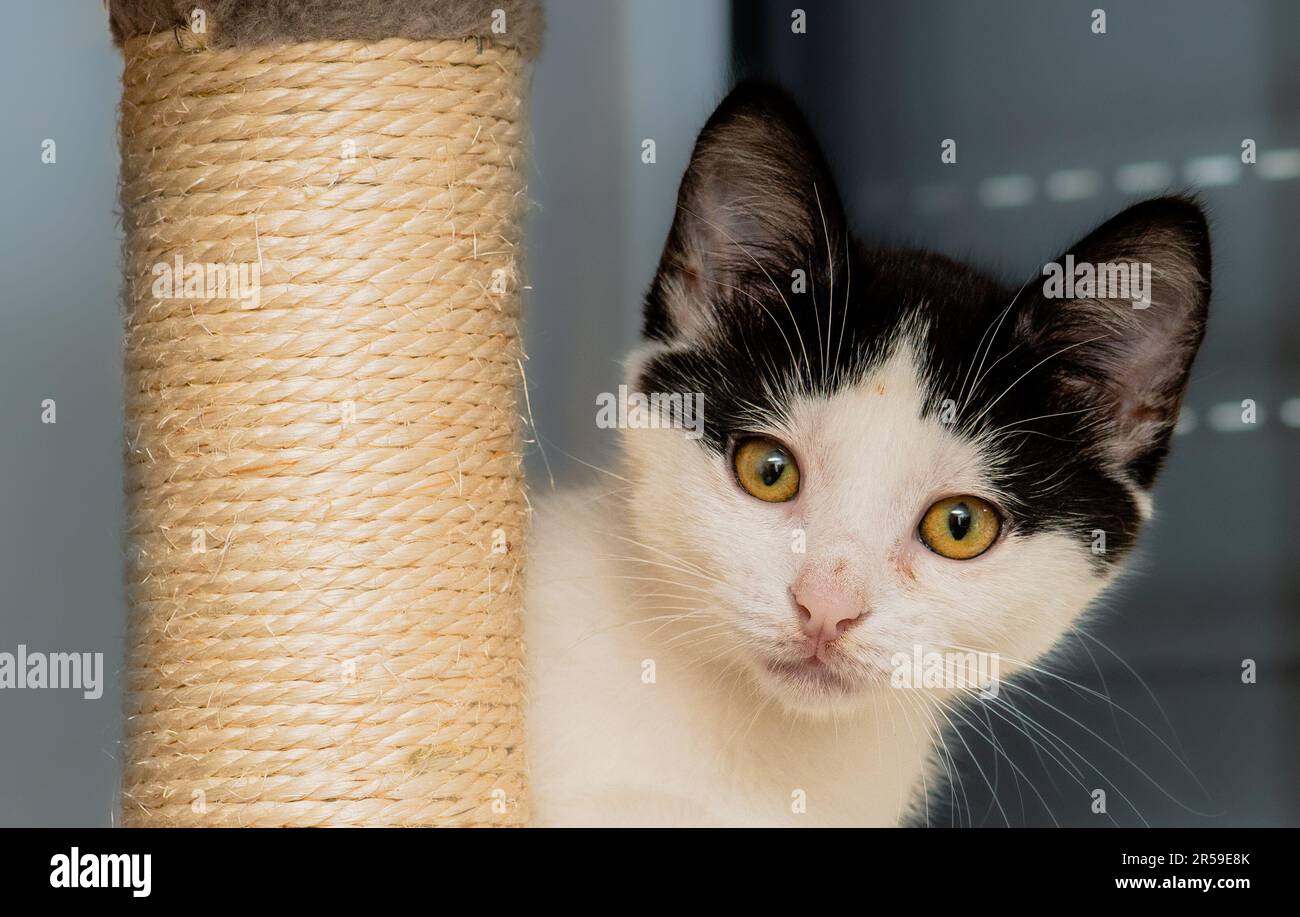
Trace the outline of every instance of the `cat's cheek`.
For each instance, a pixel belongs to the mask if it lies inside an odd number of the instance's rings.
[[[1096,565],[1090,553],[1073,534],[1055,530],[1011,537],[1004,545],[1007,549],[995,572],[991,571],[984,581],[992,596],[1002,597],[1001,601],[989,605],[987,622],[982,627],[991,643],[1004,655],[1003,671],[1015,671],[1035,662],[1049,652],[1115,578],[1115,569]]]
[[[718,594],[723,601],[736,599],[722,583],[750,595],[783,596],[790,582],[798,539],[795,504],[772,504],[759,501],[742,490],[724,459],[698,441],[686,438],[681,431],[668,429],[629,429],[621,431],[624,475],[633,490],[630,502],[635,537],[653,552],[664,552],[698,566],[719,582],[711,587],[729,594]]]
[[[1113,578],[1108,571],[1100,570],[1071,534],[1046,531],[1030,535],[1008,532],[983,554],[968,560],[954,560],[937,555],[920,543],[901,545],[891,560],[899,587],[893,611],[882,609],[890,618],[888,632],[893,643],[978,650],[998,655],[1004,676],[1032,665],[1050,650]]]

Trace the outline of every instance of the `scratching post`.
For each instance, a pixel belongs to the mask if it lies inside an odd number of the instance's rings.
[[[129,612],[122,822],[134,826],[518,825],[528,819],[522,731],[521,567],[524,512],[521,474],[517,270],[527,63],[539,42],[540,14],[533,0],[404,0],[336,3],[323,0],[110,0],[111,25],[125,57],[121,127],[126,317],[125,357]]]

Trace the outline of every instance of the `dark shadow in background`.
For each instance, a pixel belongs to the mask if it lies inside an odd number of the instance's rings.
[[[1134,571],[1049,667],[1056,674],[1004,689],[1002,701],[970,708],[951,748],[958,778],[932,794],[930,823],[1002,825],[1299,825],[1297,708],[1300,704],[1300,573],[1294,523],[1300,488],[1300,401],[1284,423],[1282,404],[1300,397],[1300,324],[1295,283],[1300,240],[1300,4],[1186,2],[1108,3],[1106,35],[1092,33],[1091,4],[1056,2],[815,2],[806,2],[807,34],[791,32],[791,4],[737,1],[734,12],[736,74],[773,78],[799,97],[825,147],[856,225],[869,239],[937,248],[1023,282],[1063,248],[1127,203],[1168,190],[1198,189],[1212,217],[1216,282],[1209,331],[1187,398],[1188,417],[1156,492],[1157,520],[1148,530]],[[1260,407],[1258,424],[1241,426],[1239,404],[1249,397]],[[941,164],[940,143],[957,140],[957,164]],[[1256,140],[1260,162],[1242,165],[1241,143]],[[1108,815],[1092,813],[1092,790],[1106,790]],[[1242,660],[1257,662],[1258,684],[1242,684]]]

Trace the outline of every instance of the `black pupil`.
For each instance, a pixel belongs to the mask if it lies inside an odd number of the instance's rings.
[[[972,514],[965,503],[959,503],[950,509],[948,517],[948,526],[952,537],[956,540],[962,540],[969,532],[972,520]]]
[[[786,464],[786,459],[783,453],[775,450],[766,454],[761,461],[759,468],[759,474],[764,486],[771,487],[782,477]]]

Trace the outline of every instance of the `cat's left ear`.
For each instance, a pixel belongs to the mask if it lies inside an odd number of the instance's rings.
[[[1053,262],[1022,291],[1029,296],[1018,316],[1017,333],[1051,376],[1065,406],[1083,408],[1099,419],[1096,429],[1106,458],[1128,474],[1138,486],[1149,489],[1166,453],[1192,364],[1204,334],[1211,287],[1210,237],[1204,213],[1195,201],[1185,197],[1162,197],[1134,205],[1103,224]]]
[[[793,271],[805,272],[804,289],[811,288],[822,272],[833,271],[847,248],[845,215],[835,185],[810,128],[794,101],[782,89],[752,80],[738,85],[723,101],[701,131],[680,186],[676,212],[652,288],[647,296],[644,330],[647,338],[665,342],[693,338],[730,311],[758,310],[774,300],[776,308],[788,312],[781,298],[790,301],[799,284],[791,279]]]

